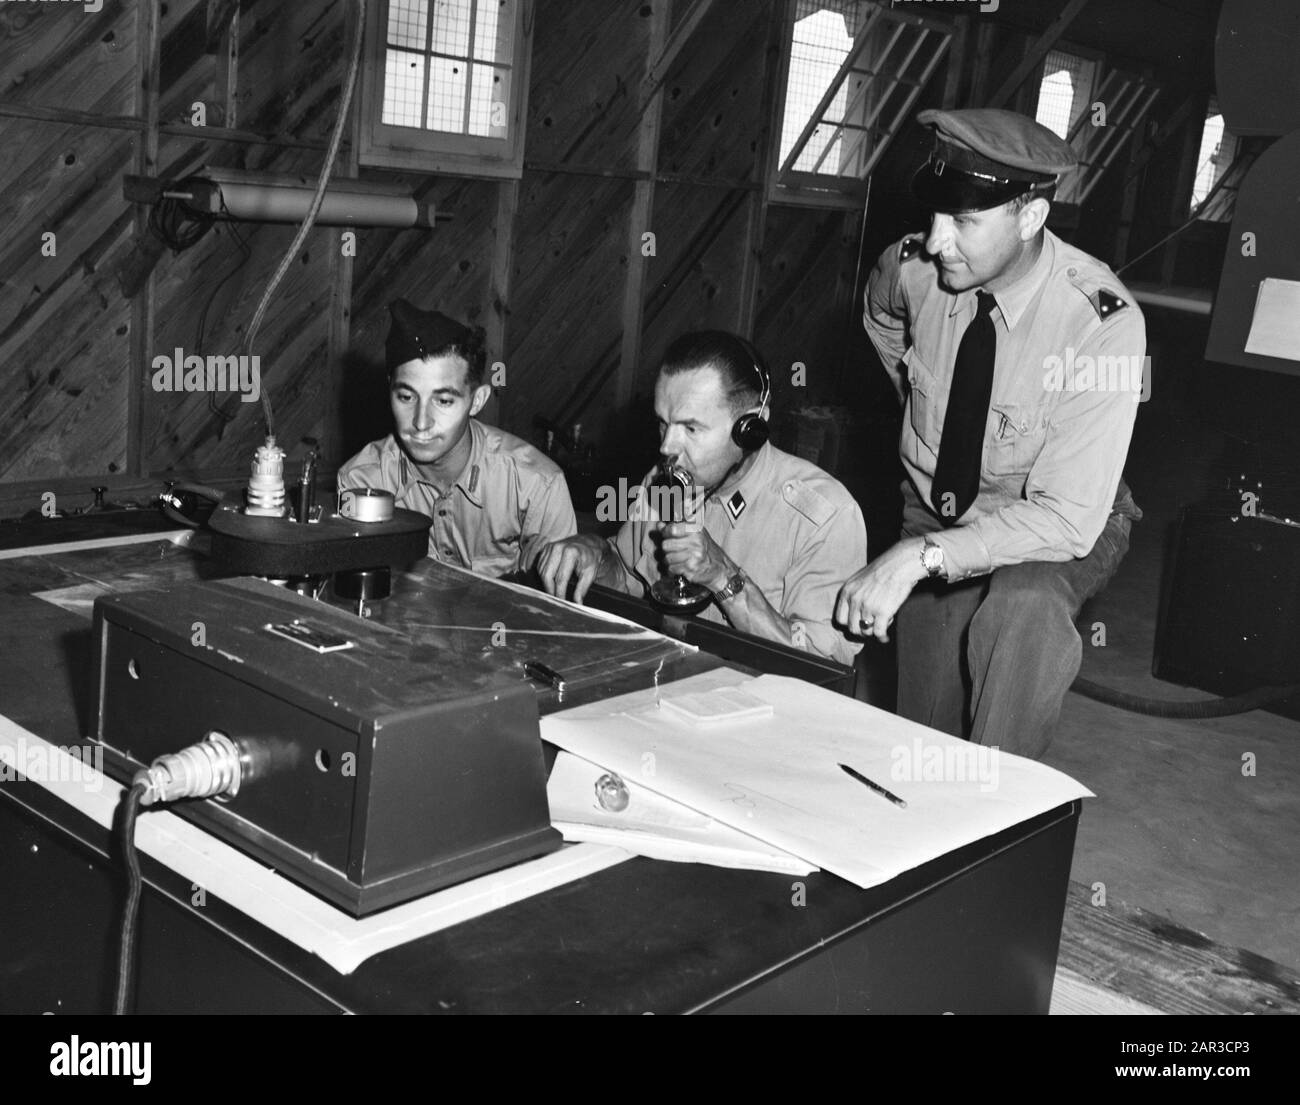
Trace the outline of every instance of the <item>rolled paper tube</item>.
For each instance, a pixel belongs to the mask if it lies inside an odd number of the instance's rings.
[[[317,225],[409,227],[419,225],[431,225],[432,211],[423,211],[412,197],[362,194],[327,189],[316,221]],[[220,188],[225,211],[233,218],[241,220],[290,223],[299,222],[306,216],[314,193],[313,188],[222,182]]]

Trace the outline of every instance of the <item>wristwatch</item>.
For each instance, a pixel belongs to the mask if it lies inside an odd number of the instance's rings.
[[[944,556],[942,547],[927,537],[923,539],[923,544],[920,554],[921,561],[929,578],[938,578],[943,574],[944,564]]]
[[[713,593],[713,598],[719,605],[733,598],[741,592],[747,582],[747,578],[742,571],[738,571],[729,578],[722,589]]]

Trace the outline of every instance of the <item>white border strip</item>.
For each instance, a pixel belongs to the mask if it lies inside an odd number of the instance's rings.
[[[567,846],[556,852],[469,881],[358,920],[201,829],[164,809],[142,811],[136,826],[137,848],[205,891],[320,958],[342,974],[349,974],[369,957],[623,862],[633,855],[619,848],[587,843]],[[125,788],[0,714],[0,744],[30,757],[33,747],[45,752],[49,781],[35,780],[11,785],[40,785],[101,826],[110,829]]]
[[[184,547],[188,546],[196,529],[183,528],[177,530],[125,535],[47,545],[30,546],[18,549],[0,550],[0,560],[39,555],[47,555],[128,545],[167,541],[174,545]]]

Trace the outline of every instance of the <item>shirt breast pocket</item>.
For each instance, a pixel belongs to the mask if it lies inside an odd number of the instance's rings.
[[[515,571],[518,567],[518,552],[512,553],[486,555],[473,558],[470,568],[473,572],[480,575],[497,578]]]
[[[987,457],[988,469],[993,476],[1026,476],[1042,451],[1046,435],[1045,409],[1016,403],[995,401],[990,406],[991,434]]]
[[[937,456],[942,435],[943,413],[947,400],[948,388],[916,352],[914,346],[905,353],[904,361],[909,384],[908,417],[912,432],[918,445],[918,455],[912,459],[919,461],[922,453],[928,451],[931,457]]]

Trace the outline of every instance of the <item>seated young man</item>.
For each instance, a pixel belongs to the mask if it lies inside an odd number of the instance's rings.
[[[440,313],[421,311],[400,298],[391,305],[392,325],[385,345],[394,433],[368,445],[338,470],[338,487],[385,489],[394,493],[396,506],[424,513],[433,519],[429,540],[429,557],[495,577],[532,567],[542,546],[575,533],[575,516],[563,474],[554,462],[523,440],[474,419],[492,394],[484,380],[486,361],[482,328],[471,329]]]
[[[718,330],[684,334],[669,346],[656,383],[655,404],[665,465],[674,464],[690,475],[703,500],[691,521],[666,524],[636,512],[608,542],[587,534],[551,544],[543,551],[537,567],[549,592],[563,596],[574,582],[574,600],[581,602],[593,580],[637,596],[668,572],[708,588],[713,600],[700,617],[850,664],[861,645],[850,641],[831,624],[840,583],[866,556],[866,534],[862,512],[848,491],[825,471],[766,443],[771,380],[754,347],[740,337]]]

